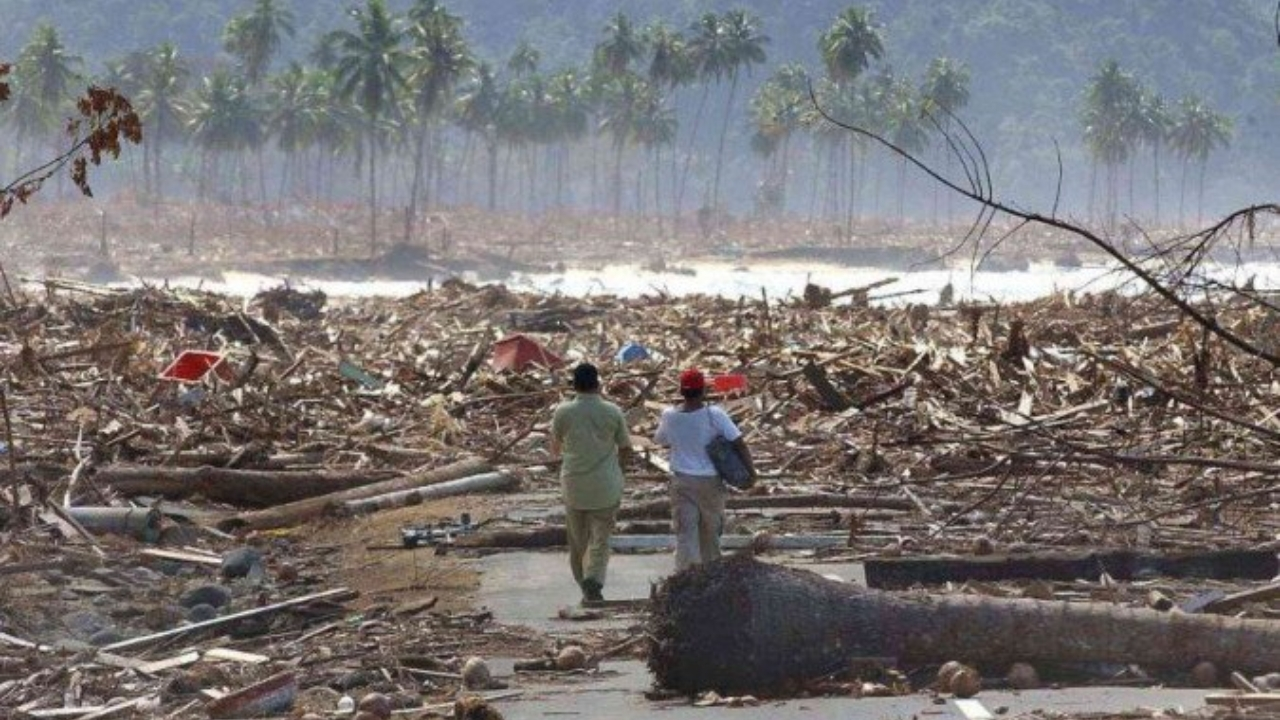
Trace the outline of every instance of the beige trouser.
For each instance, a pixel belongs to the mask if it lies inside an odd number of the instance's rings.
[[[720,557],[720,536],[723,528],[726,492],[720,479],[716,476],[696,476],[674,473],[671,482],[671,497],[676,545],[676,569],[682,570],[692,565],[712,562]]]
[[[593,579],[603,586],[605,581],[607,566],[610,554],[610,539],[613,532],[619,505],[607,508],[595,510],[578,510],[566,507],[566,526],[568,539],[570,567],[575,581],[580,584],[585,579]]]

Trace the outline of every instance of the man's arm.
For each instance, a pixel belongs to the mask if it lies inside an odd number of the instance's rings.
[[[553,456],[557,457],[561,456],[563,448],[562,444],[563,422],[561,409],[557,408],[553,415],[552,421],[549,433],[550,441],[550,451]]]
[[[633,454],[633,449],[630,434],[628,428],[625,414],[619,409],[617,413],[617,425],[615,433],[615,441],[618,447],[619,459],[625,462],[630,459]]]

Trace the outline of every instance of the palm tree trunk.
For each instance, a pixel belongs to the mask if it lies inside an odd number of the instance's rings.
[[[378,206],[377,183],[377,146],[375,134],[371,127],[369,134],[369,170],[370,210],[370,258],[375,257],[377,252],[377,224]]]
[[[622,190],[621,169],[624,144],[621,140],[615,140],[614,179],[613,216],[615,223],[621,216],[621,194]]]
[[[1188,163],[1185,157],[1182,163],[1182,168],[1180,184],[1179,217],[1179,226],[1185,225],[1185,200],[1188,169]]]
[[[710,84],[705,84],[703,93],[700,98],[695,114],[685,155],[678,193],[676,198],[675,213],[677,217],[682,213],[683,203],[687,190],[687,184],[691,168],[691,163],[701,120],[710,91]]]
[[[486,139],[488,158],[488,209],[491,213],[496,211],[497,193],[498,159],[498,147],[495,140]]]
[[[406,213],[403,242],[407,244],[410,240],[412,229],[415,224],[416,218],[417,203],[422,187],[424,161],[425,161],[426,127],[419,127],[419,131],[416,136],[413,160],[413,169]]]
[[[1003,670],[1018,661],[1035,664],[1100,663],[1137,664],[1149,670],[1186,673],[1198,660],[1248,673],[1266,672],[1280,666],[1280,622],[1162,612],[1109,605],[957,596],[916,596],[878,591],[827,579],[815,573],[739,557],[676,574],[659,587],[649,609],[653,626],[648,663],[659,686],[690,693],[713,689],[723,694],[765,693],[829,674],[833,669],[846,667],[850,657],[892,657],[907,667],[919,667],[961,658],[982,668]]]
[[[1160,142],[1156,141],[1153,145],[1153,174],[1154,196],[1154,221],[1157,228],[1161,223],[1161,200],[1160,177]]]
[[[730,90],[726,103],[724,116],[718,145],[716,165],[712,193],[712,210],[719,210],[720,189],[725,145],[728,131],[732,116],[733,104],[738,83],[738,72],[731,72]]]
[[[1205,181],[1207,166],[1207,156],[1201,158],[1199,162],[1198,190],[1197,215],[1197,225],[1202,224],[1204,216],[1203,206]]]

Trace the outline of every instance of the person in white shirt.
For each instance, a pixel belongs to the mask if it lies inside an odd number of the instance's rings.
[[[733,443],[754,476],[755,468],[741,432],[723,409],[705,403],[706,379],[701,371],[691,368],[683,371],[679,379],[683,403],[663,411],[655,437],[656,444],[670,448],[671,496],[676,548],[676,570],[713,561],[721,557],[720,536],[723,528],[726,490],[705,448],[718,435]]]

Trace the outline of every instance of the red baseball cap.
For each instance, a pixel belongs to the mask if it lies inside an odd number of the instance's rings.
[[[704,374],[696,368],[688,368],[681,373],[680,378],[680,390],[703,390],[706,386],[706,380]]]

